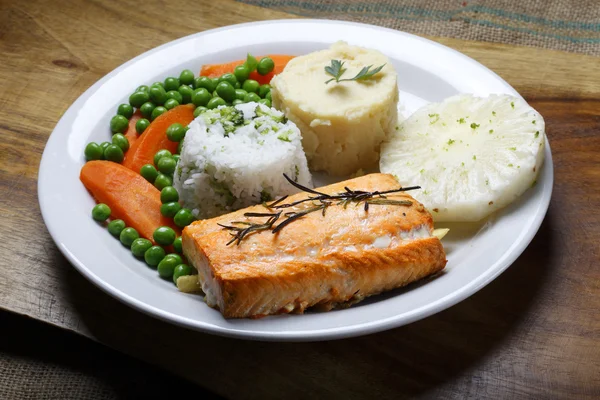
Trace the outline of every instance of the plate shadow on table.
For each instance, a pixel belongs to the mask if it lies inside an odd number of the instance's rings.
[[[547,217],[538,233],[526,250],[507,271],[479,292],[449,309],[409,325],[385,332],[349,339],[309,343],[264,343],[217,337],[174,326],[139,313],[102,292],[76,272],[57,251],[53,265],[68,266],[61,268],[69,301],[77,311],[76,315],[89,333],[105,344],[168,369],[227,397],[248,397],[249,389],[257,397],[271,397],[275,392],[298,398],[318,394],[336,398],[370,398],[376,396],[436,397],[444,392],[444,385],[459,379],[465,390],[483,390],[484,378],[471,373],[501,349],[512,345],[507,339],[511,334],[528,329],[537,295],[547,282],[552,270],[557,238],[553,234],[551,219]],[[206,370],[202,365],[212,365]]]

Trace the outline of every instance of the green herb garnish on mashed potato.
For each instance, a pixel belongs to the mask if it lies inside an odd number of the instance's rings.
[[[286,117],[295,123],[302,133],[302,144],[312,171],[325,171],[331,175],[346,176],[360,169],[369,170],[377,167],[380,145],[396,127],[398,118],[397,106],[399,97],[396,74],[388,58],[379,51],[350,45],[344,42],[336,42],[329,48],[292,59],[283,71],[271,80],[273,106],[284,112]],[[333,59],[339,70],[333,72],[338,79],[336,84],[323,84],[333,76],[325,70],[331,66]]]
[[[361,80],[365,80],[370,78],[379,72],[386,65],[384,64],[373,69],[371,69],[373,65],[366,66],[361,69],[354,77],[350,78],[341,78],[346,70],[343,66],[345,62],[338,60],[331,60],[331,65],[324,68],[325,72],[333,77],[325,82],[326,85],[332,81],[334,81],[338,83],[344,81]]]

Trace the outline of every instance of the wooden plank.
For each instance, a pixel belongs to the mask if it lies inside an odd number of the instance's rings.
[[[448,38],[429,38],[459,51],[475,59],[491,69],[517,89],[526,98],[530,100],[540,98],[564,98],[597,100],[600,96],[600,74],[598,66],[600,62],[599,58],[585,55],[551,50],[502,44],[470,41]]]
[[[39,210],[36,193],[37,168],[47,137],[64,111],[83,91],[116,66],[155,46],[198,31],[248,21],[291,17],[284,14],[228,1],[145,2],[143,7],[133,1],[61,2],[57,1],[4,2],[0,6],[0,50],[4,56],[0,68],[0,169],[1,223],[0,307],[74,331],[171,370],[227,397],[257,398],[326,396],[352,398],[392,397],[535,398],[543,391],[557,398],[597,398],[600,394],[600,345],[598,245],[600,214],[596,206],[600,196],[600,168],[597,161],[600,148],[600,74],[597,58],[547,50],[442,38],[433,38],[484,63],[513,85],[545,116],[556,169],[556,186],[549,212],[541,230],[526,251],[506,273],[476,295],[446,311],[406,327],[366,337],[323,343],[260,343],[219,338],[182,329],[142,315],[102,293],[76,272],[58,251],[45,229]]]

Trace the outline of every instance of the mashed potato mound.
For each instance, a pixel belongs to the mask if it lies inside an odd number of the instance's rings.
[[[378,167],[380,145],[395,128],[397,121],[397,107],[398,99],[397,76],[388,58],[378,51],[349,45],[344,42],[337,42],[328,49],[297,57],[290,61],[282,73],[274,77],[271,82],[273,103],[274,107],[284,112],[286,116],[297,125],[302,134],[302,144],[312,171],[325,171],[332,175],[348,175],[362,168],[367,169]],[[332,77],[325,72],[324,68],[331,64],[331,60],[345,61],[343,78],[353,78],[363,67],[370,66],[376,67],[385,64],[382,70],[369,79],[357,81],[332,82],[324,84]]]

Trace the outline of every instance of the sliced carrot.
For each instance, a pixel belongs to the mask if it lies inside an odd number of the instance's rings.
[[[138,139],[139,135],[137,132],[136,128],[136,124],[138,120],[142,118],[142,114],[138,109],[132,116],[129,121],[128,129],[127,130],[124,135],[128,140],[130,148],[132,146],[134,142]]]
[[[139,174],[117,163],[106,161],[89,161],[82,168],[80,172],[80,179],[84,185],[91,193],[97,202],[107,204],[111,210],[111,218],[123,220],[127,225],[137,230],[140,236],[150,240],[154,243],[153,234],[156,229],[161,226],[171,226],[179,236],[182,230],[175,226],[172,219],[163,216],[160,211],[161,204],[160,191],[147,181]]]
[[[200,76],[205,76],[213,78],[218,77],[226,73],[232,73],[235,67],[244,63],[245,60],[239,60],[231,62],[222,64],[207,64],[203,65],[200,71]]]
[[[159,116],[153,121],[133,144],[126,153],[122,165],[130,169],[139,174],[141,167],[146,164],[152,164],[155,153],[162,149],[166,149],[173,153],[177,150],[178,143],[169,141],[166,135],[167,128],[174,123],[179,123],[186,126],[194,119],[193,115],[194,107],[192,104],[176,106],[175,107]]]
[[[250,79],[253,79],[257,81],[261,84],[269,83],[273,76],[282,72],[289,61],[295,57],[290,55],[266,55],[272,59],[273,59],[275,66],[272,72],[264,76],[259,74],[255,71],[250,74]],[[243,64],[247,60],[239,60],[222,64],[211,64],[203,65],[200,72],[200,76],[205,76],[213,78],[219,77],[226,73],[233,73],[235,67]],[[257,57],[258,61],[263,57]]]

